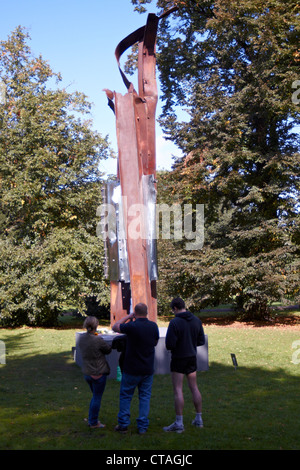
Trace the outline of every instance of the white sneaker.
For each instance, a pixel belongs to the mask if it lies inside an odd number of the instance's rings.
[[[197,427],[202,428],[204,427],[203,423],[202,418],[198,419],[194,419],[192,422],[192,426],[193,425]]]
[[[184,431],[184,427],[183,425],[179,425],[175,422],[170,425],[162,429],[166,432],[171,432],[182,433]]]

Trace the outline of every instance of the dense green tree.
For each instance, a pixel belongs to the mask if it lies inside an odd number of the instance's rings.
[[[102,247],[96,235],[96,209],[100,202],[101,173],[99,169],[100,160],[106,158],[109,150],[107,141],[92,129],[88,116],[90,108],[86,96],[77,92],[71,93],[58,87],[61,77],[53,72],[47,62],[40,57],[34,57],[28,45],[29,35],[19,26],[6,40],[0,42],[0,81],[1,85],[0,126],[0,322],[11,324],[27,323],[50,324],[56,319],[60,307],[67,302],[81,309],[87,295],[97,295],[107,299],[107,289],[103,279],[102,258]]]
[[[176,266],[172,265],[172,256],[163,262],[160,272],[170,294],[182,292],[195,306],[231,301],[250,312],[266,312],[268,304],[273,300],[299,299],[299,207],[300,142],[297,127],[300,123],[300,107],[293,88],[299,79],[300,7],[296,0],[239,1],[235,0],[192,0],[173,1],[159,0],[157,6],[164,9],[177,5],[178,11],[161,23],[158,44],[158,63],[164,103],[164,110],[160,121],[168,136],[183,151],[184,157],[176,162],[173,173],[164,175],[163,189],[180,196],[181,203],[205,203],[206,230],[204,250],[189,253],[178,242],[173,248],[176,252]],[[190,118],[180,122],[178,109],[186,109]],[[148,1],[132,2],[145,7]]]

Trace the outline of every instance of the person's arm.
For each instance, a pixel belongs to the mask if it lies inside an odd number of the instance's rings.
[[[112,326],[112,330],[119,333],[121,332],[120,329],[120,325],[125,323],[129,320],[131,320],[135,318],[135,314],[134,313],[130,313],[132,314],[127,315],[119,320]]]
[[[201,326],[198,334],[197,342],[197,346],[201,346],[205,344],[205,337],[204,330],[201,322]]]
[[[101,336],[98,336],[99,340],[98,338],[99,344],[99,348],[102,353],[106,355],[110,354],[110,353],[112,349],[111,345],[106,342]]]
[[[166,349],[169,350],[174,350],[176,346],[177,341],[177,337],[173,322],[170,322],[167,332],[165,340]]]

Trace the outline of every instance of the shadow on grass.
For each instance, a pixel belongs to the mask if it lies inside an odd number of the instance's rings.
[[[152,393],[149,430],[145,436],[137,436],[135,421],[138,411],[138,402],[136,394],[132,403],[132,422],[128,435],[118,435],[114,430],[117,420],[120,383],[115,380],[108,380],[101,407],[100,419],[107,425],[105,429],[90,430],[84,420],[87,416],[90,393],[80,370],[73,360],[70,350],[44,354],[37,348],[30,329],[13,334],[1,335],[1,339],[5,341],[8,353],[7,365],[0,365],[0,446],[2,450],[40,449],[99,450],[145,449],[160,450],[219,450],[242,449],[246,450],[265,449],[281,449],[290,450],[299,448],[299,377],[288,374],[284,369],[268,370],[258,367],[243,367],[235,369],[220,363],[211,363],[209,371],[198,373],[198,382],[203,398],[203,416],[205,428],[199,430],[190,424],[195,415],[186,381],[184,385],[185,404],[184,415],[185,433],[179,434],[166,433],[161,429],[174,420],[173,396],[170,375],[155,375]]]

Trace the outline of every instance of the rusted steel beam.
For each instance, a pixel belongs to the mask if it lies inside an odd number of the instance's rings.
[[[138,146],[136,129],[135,106],[136,95],[133,93],[127,93],[126,95],[116,94],[115,99],[117,123],[117,131],[119,154],[119,167],[121,188],[123,199],[124,220],[126,235],[130,277],[130,284],[132,300],[133,305],[140,302],[147,304],[149,310],[149,304],[151,304],[150,283],[148,273],[147,255],[144,237],[144,225],[143,214],[134,211],[134,206],[141,208],[144,204],[142,188],[142,176],[143,172],[142,163],[138,153]],[[139,219],[140,228],[134,226]],[[149,312],[149,316],[153,317],[153,312]]]
[[[111,324],[124,315],[124,297],[122,297],[122,289],[126,284],[127,296],[130,291],[132,307],[141,301],[148,306],[148,316],[153,321],[157,321],[156,281],[157,277],[156,253],[155,220],[155,206],[156,188],[155,184],[156,168],[155,116],[158,97],[155,71],[156,63],[156,39],[159,20],[177,9],[173,8],[159,17],[154,14],[149,14],[146,25],[136,30],[120,42],[116,48],[115,54],[121,75],[127,90],[125,95],[107,90],[108,103],[115,113],[118,145],[118,177],[121,187],[124,220],[130,280],[130,285],[121,280],[111,280]],[[138,93],[120,67],[120,58],[127,49],[137,42],[139,43],[138,64]],[[135,212],[132,208],[137,207],[144,208],[143,214]],[[137,224],[137,218],[140,226],[138,231],[136,226],[134,235],[131,228]],[[149,223],[154,226],[149,228]],[[139,231],[140,236],[136,236]]]
[[[110,313],[111,323],[114,324],[121,316],[121,318],[130,313],[129,308],[124,307],[122,288],[122,283],[118,281],[110,281],[110,288],[111,292],[110,293],[111,297],[110,302]]]
[[[156,78],[156,38],[159,19],[156,15],[152,14],[148,16],[148,20],[145,28],[143,41],[139,44],[138,69],[139,94],[141,101],[136,103],[136,112],[138,121],[139,135],[139,144],[143,167],[143,174],[156,174],[156,161],[155,116],[158,97]]]

